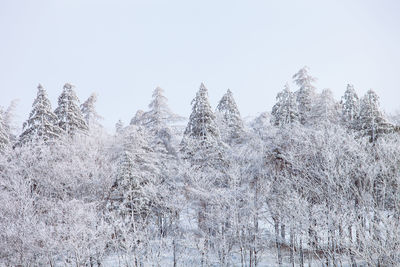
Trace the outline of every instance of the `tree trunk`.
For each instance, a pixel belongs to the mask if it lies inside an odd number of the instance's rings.
[[[304,267],[304,259],[303,248],[302,241],[302,237],[300,237],[299,244],[300,260],[299,258],[300,262],[300,267]]]
[[[293,267],[295,266],[294,257],[294,236],[293,227],[290,227],[290,262],[292,266]]]
[[[281,248],[281,244],[279,238],[279,220],[275,218],[274,217],[275,234],[275,238],[277,253],[278,261],[278,265],[281,266],[282,266],[282,261]]]

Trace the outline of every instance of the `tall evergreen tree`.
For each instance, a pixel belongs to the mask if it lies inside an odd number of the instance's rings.
[[[64,85],[62,94],[58,97],[58,106],[55,111],[58,118],[58,126],[63,130],[70,136],[72,136],[78,133],[83,133],[87,131],[88,127],[84,119],[81,111],[79,107],[79,100],[74,91],[72,85],[68,83]]]
[[[9,144],[9,136],[7,132],[6,125],[4,121],[3,114],[3,113],[0,109],[0,151],[3,151]]]
[[[53,113],[52,109],[51,104],[47,96],[46,90],[39,84],[37,90],[38,88],[37,96],[34,101],[32,107],[33,107],[28,119],[23,125],[23,131],[19,138],[19,143],[25,143],[36,139],[40,139],[46,141],[59,137],[62,131],[57,125],[57,116]]]
[[[184,133],[184,136],[188,138],[194,138],[198,140],[203,146],[207,147],[210,145],[217,144],[220,138],[220,134],[217,126],[215,122],[215,116],[213,112],[209,103],[208,96],[208,90],[202,82],[199,89],[197,93],[195,98],[191,101],[192,107],[192,112],[189,118],[189,121]]]
[[[341,101],[342,107],[342,119],[348,126],[352,127],[354,123],[357,119],[359,115],[360,109],[360,101],[355,90],[353,85],[349,84],[348,83],[347,88]]]
[[[298,110],[300,121],[303,125],[306,123],[310,114],[312,103],[315,93],[315,87],[312,83],[317,80],[308,73],[309,68],[306,66],[301,69],[295,74],[293,76],[294,82],[300,87],[296,94],[297,101],[298,105]]]
[[[242,136],[244,131],[244,127],[242,119],[240,113],[233,96],[232,92],[228,89],[219,102],[216,109],[217,118],[219,121],[220,127],[220,131],[223,141],[228,144],[232,144],[238,141]]]
[[[277,103],[273,106],[271,116],[272,114],[271,123],[276,126],[281,126],[294,123],[298,121],[298,112],[297,108],[296,97],[294,93],[290,91],[289,85],[287,83],[283,90],[277,95],[276,100],[277,98]]]
[[[142,110],[138,110],[133,118],[131,119],[130,124],[131,125],[141,125],[143,124],[143,120],[144,120],[143,116],[145,112]]]
[[[150,199],[143,193],[143,187],[145,182],[135,166],[134,157],[130,151],[124,151],[120,159],[117,176],[113,186],[110,198],[112,207],[115,210],[123,217],[133,214],[136,216],[145,215],[149,208]]]
[[[137,125],[142,125],[146,127],[150,132],[153,138],[151,144],[153,148],[157,150],[163,154],[171,152],[175,154],[174,150],[172,146],[173,136],[173,130],[170,124],[181,119],[181,117],[173,113],[170,109],[167,103],[167,99],[164,95],[164,90],[158,86],[153,92],[152,96],[152,100],[149,105],[149,110],[143,114],[137,113],[134,119]]]
[[[124,126],[124,124],[122,120],[120,118],[115,125],[115,129],[117,134],[118,134],[122,133]]]
[[[81,106],[81,111],[84,119],[88,127],[89,128],[96,127],[100,126],[99,120],[103,118],[98,114],[96,110],[95,105],[97,101],[97,95],[94,93],[90,95],[90,96]]]
[[[142,114],[142,120],[144,120],[144,125],[152,129],[158,130],[166,127],[168,123],[179,119],[179,117],[171,111],[167,103],[168,99],[164,95],[164,90],[158,86],[153,92],[152,97],[153,98],[148,107],[150,110]]]
[[[379,97],[373,90],[369,90],[364,96],[361,100],[360,110],[360,114],[356,124],[356,129],[362,132],[362,134],[370,137],[370,141],[372,142],[376,141],[378,137],[385,133],[391,132],[394,128],[386,119],[380,109]]]
[[[316,124],[337,123],[339,119],[340,115],[340,109],[339,102],[338,104],[334,98],[331,89],[324,89],[321,94],[317,95],[313,104],[309,118],[312,123]]]
[[[5,126],[5,130],[9,138],[10,143],[13,143],[17,139],[13,132],[14,128],[13,125],[12,120],[15,115],[15,110],[18,100],[13,100],[5,110],[2,110],[0,107],[0,112],[2,113],[4,128]]]
[[[188,124],[185,130],[182,142],[182,149],[184,152],[186,158],[190,158],[192,161],[200,163],[208,163],[218,161],[221,159],[221,143],[220,134],[216,122],[216,118],[209,103],[207,89],[202,82],[196,96],[192,101],[192,112],[190,116]]]

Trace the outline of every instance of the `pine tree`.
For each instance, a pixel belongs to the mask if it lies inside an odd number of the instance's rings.
[[[347,88],[341,101],[342,107],[342,120],[350,127],[352,127],[354,123],[357,119],[359,115],[360,109],[360,101],[357,95],[353,86],[353,85],[349,84],[348,83]]]
[[[153,138],[151,144],[152,142],[152,147],[159,151],[163,154],[168,153],[175,153],[175,152],[172,146],[173,136],[173,130],[171,127],[171,123],[175,122],[181,119],[181,117],[173,113],[170,109],[167,103],[167,99],[164,95],[164,90],[157,86],[153,92],[152,96],[152,100],[149,105],[149,111],[145,112],[141,114],[137,113],[135,117],[132,121],[135,121],[135,125],[142,125],[146,127],[149,131]]]
[[[7,132],[6,125],[4,121],[3,114],[2,110],[0,110],[0,151],[3,151],[9,144],[9,136]]]
[[[295,74],[293,76],[294,82],[300,87],[296,94],[297,101],[298,105],[298,110],[300,121],[303,125],[306,123],[310,114],[311,109],[313,100],[315,93],[315,86],[312,84],[316,79],[309,75],[308,70],[310,69],[306,66],[301,69]]]
[[[12,120],[15,115],[15,110],[18,100],[13,100],[5,110],[2,110],[0,107],[0,111],[2,114],[4,127],[9,139],[10,144],[15,142],[17,138],[16,137],[13,133],[14,128],[12,124]]]
[[[100,125],[99,120],[103,118],[98,114],[95,108],[95,105],[97,101],[97,95],[94,93],[90,95],[90,96],[81,106],[81,111],[84,119],[88,127],[88,128],[99,127]]]
[[[120,162],[118,168],[118,174],[115,182],[113,186],[111,196],[110,195],[112,208],[123,217],[133,215],[138,216],[144,215],[148,210],[150,200],[143,192],[143,187],[145,182],[137,170],[132,153],[128,151],[124,151],[120,159]]]
[[[332,123],[337,123],[340,116],[340,107],[338,103],[334,99],[332,91],[329,89],[324,89],[321,94],[317,95],[313,104],[309,118],[310,122],[317,125],[321,124]]]
[[[199,141],[203,147],[207,147],[211,145],[217,144],[220,137],[219,132],[217,126],[215,122],[215,116],[213,112],[209,103],[208,96],[208,92],[206,88],[202,82],[200,88],[195,97],[191,102],[192,106],[192,112],[190,116],[189,121],[184,133],[184,137],[193,138]]]
[[[220,134],[216,122],[216,118],[209,103],[207,89],[202,82],[200,88],[192,102],[192,112],[190,116],[188,124],[185,130],[182,142],[182,150],[185,154],[184,157],[192,160],[192,162],[196,162],[201,165],[204,164],[208,165],[212,162],[216,163],[221,160],[221,145]]]
[[[82,113],[79,107],[79,100],[74,91],[72,85],[68,83],[64,85],[62,94],[58,97],[58,106],[55,111],[58,118],[58,126],[65,132],[70,136],[73,136],[78,133],[84,133],[89,129],[82,115]]]
[[[277,95],[276,100],[277,98],[277,103],[273,106],[271,116],[272,114],[271,123],[276,126],[281,126],[294,123],[298,121],[298,115],[296,99],[295,94],[291,92],[288,84],[286,84],[283,90]]]
[[[121,134],[123,130],[124,126],[124,124],[122,120],[120,118],[115,125],[115,129],[117,134]]]
[[[62,131],[57,125],[57,116],[53,113],[52,109],[51,104],[47,96],[46,90],[39,84],[37,88],[38,89],[37,96],[34,101],[32,107],[33,107],[28,119],[23,125],[23,133],[20,135],[19,140],[20,143],[24,143],[32,141],[36,139],[40,139],[46,141],[59,137]]]
[[[165,170],[166,166],[163,166],[161,160],[150,145],[151,137],[149,130],[142,126],[128,126],[121,134],[120,139],[123,146],[118,168],[118,173],[112,189],[111,196],[114,208],[121,211],[121,215],[130,213],[136,216],[147,217],[149,218],[154,215],[155,207],[159,205],[158,196],[158,188],[162,182],[162,177],[161,173]]]
[[[130,124],[131,125],[142,125],[143,123],[144,117],[143,119],[144,111],[142,110],[138,110],[133,118],[131,119]]]
[[[220,126],[220,130],[222,138],[225,143],[232,144],[238,141],[242,136],[244,131],[244,127],[242,119],[240,113],[233,96],[232,92],[228,89],[221,99],[216,109],[217,118],[219,121]]]
[[[379,97],[373,90],[369,90],[361,100],[360,110],[360,114],[356,123],[356,129],[360,131],[364,135],[370,137],[370,141],[372,142],[376,141],[378,137],[385,133],[388,133],[394,130],[394,127],[386,119],[380,109]]]
[[[180,117],[173,113],[168,106],[167,99],[164,95],[164,90],[158,86],[153,92],[152,97],[153,98],[148,107],[151,109],[143,114],[141,120],[144,121],[144,125],[149,128],[155,130],[161,129],[166,127],[168,123],[178,120]]]

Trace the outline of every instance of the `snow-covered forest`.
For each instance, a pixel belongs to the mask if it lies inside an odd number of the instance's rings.
[[[352,85],[343,85],[342,99],[335,99],[329,89],[317,89],[308,68],[304,67],[292,76],[294,86],[283,85],[271,111],[264,112],[254,119],[244,120],[229,89],[215,108],[210,106],[207,87],[202,83],[191,103],[192,111],[189,118],[180,117],[169,107],[163,89],[155,88],[147,111],[138,110],[129,123],[117,122],[114,133],[108,133],[101,124],[102,118],[96,111],[96,93],[80,104],[78,97],[79,90],[70,84],[65,84],[56,103],[50,103],[44,86],[39,84],[31,111],[19,133],[13,128],[14,104],[0,111],[0,265],[9,266],[302,266],[400,266],[400,153],[399,118],[385,114],[380,106],[378,95],[371,89],[362,97]]]

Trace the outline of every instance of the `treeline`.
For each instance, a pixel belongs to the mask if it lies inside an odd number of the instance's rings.
[[[328,88],[318,93],[306,66],[293,76],[296,92],[285,85],[270,113],[266,112],[249,122],[243,121],[230,89],[223,97],[214,111],[210,106],[206,87],[202,83],[192,103],[192,112],[185,127],[180,127],[183,118],[170,111],[162,89],[155,88],[148,111],[138,111],[127,127],[120,120],[116,125],[116,133],[111,135],[104,130],[95,108],[96,94],[91,95],[81,106],[72,85],[66,83],[54,112],[44,88],[40,85],[30,113],[21,133],[15,133],[12,126],[12,107],[0,112],[0,237],[0,263],[7,266],[65,265],[80,266],[302,266],[395,266],[400,264],[400,140],[397,126],[381,110],[377,94],[371,89],[360,99],[352,85],[348,85],[340,102],[336,100]]]

